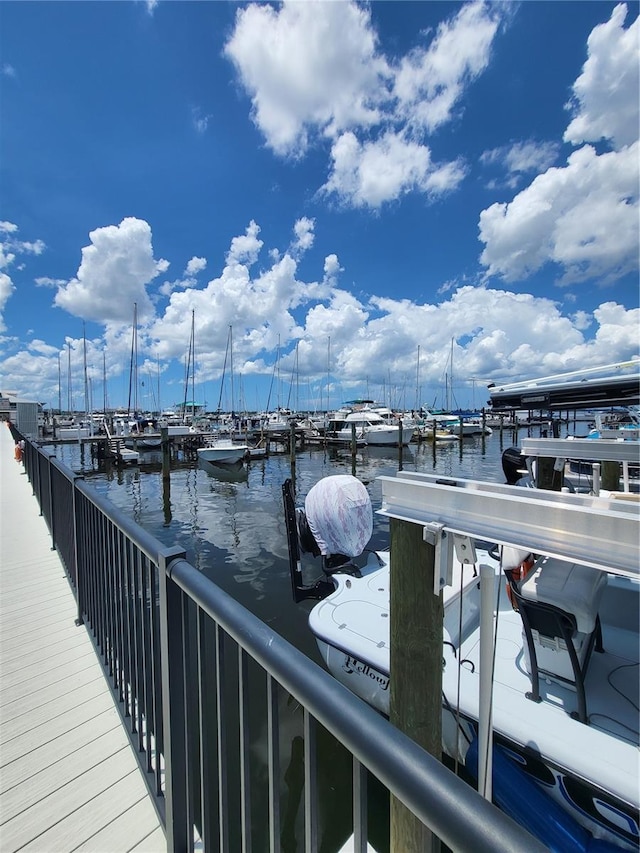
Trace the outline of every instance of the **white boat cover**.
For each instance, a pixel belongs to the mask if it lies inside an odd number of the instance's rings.
[[[341,554],[351,558],[361,554],[371,537],[373,529],[373,515],[370,497],[364,485],[356,478],[350,475],[332,475],[322,479],[311,488],[305,500],[305,513],[309,527],[323,556]]]

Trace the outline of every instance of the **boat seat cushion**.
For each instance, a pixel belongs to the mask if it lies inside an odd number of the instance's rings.
[[[522,597],[529,601],[550,604],[574,616],[577,630],[585,634],[590,634],[594,631],[600,602],[607,582],[607,574],[591,567],[565,562],[548,556],[540,559],[521,584],[520,591]]]

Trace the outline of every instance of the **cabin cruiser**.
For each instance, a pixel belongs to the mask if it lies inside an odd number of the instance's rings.
[[[347,444],[353,441],[369,445],[392,446],[405,445],[409,444],[412,434],[412,429],[402,429],[398,420],[394,423],[388,421],[372,408],[364,407],[344,413],[340,412],[339,416],[330,421],[325,433],[326,437]]]
[[[490,745],[493,801],[555,851],[637,850],[640,839],[638,810],[640,794],[638,707],[640,572],[638,567],[639,505],[627,499],[557,493],[465,480],[447,481],[431,475],[401,472],[395,477],[382,477],[382,515],[427,526],[434,520],[456,545],[434,568],[443,599],[443,752],[478,779],[485,748]],[[372,508],[366,488],[354,476],[338,475],[320,479],[297,509],[290,480],[283,487],[294,600],[320,599],[310,610],[309,625],[326,666],[337,679],[382,713],[389,714],[390,588],[391,554],[365,551],[372,529]],[[488,611],[492,649],[488,716],[483,712],[487,698],[481,654],[488,640],[482,630]],[[302,554],[322,558],[323,576],[314,583],[305,582]]]

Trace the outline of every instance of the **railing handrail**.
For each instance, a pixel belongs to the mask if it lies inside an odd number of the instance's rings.
[[[321,723],[400,800],[453,850],[500,851],[533,851],[546,849],[509,817],[495,808],[476,791],[329,674],[269,627],[185,560],[175,560],[168,567],[168,576]]]
[[[71,488],[73,513],[76,509],[76,496],[96,510],[98,519],[78,525],[85,534],[109,521],[121,537],[145,555],[160,584],[160,619],[167,599],[162,587],[189,598],[295,699],[387,787],[389,791],[454,850],[533,852],[546,849],[532,836],[394,726],[184,559],[184,549],[164,545],[49,453],[28,442],[25,466],[38,500],[50,526],[53,544],[57,548],[52,508],[54,502],[51,472],[53,466],[69,483],[60,499],[64,499]],[[99,584],[94,566],[87,567],[94,573],[84,580],[85,566],[77,566],[77,595],[81,622],[84,599],[94,603],[102,588],[111,599],[104,614],[96,610],[97,625],[92,625],[97,652],[104,658],[103,668],[122,709],[124,700],[144,685],[122,682],[127,655],[139,654],[135,649],[135,629],[126,623],[124,599],[131,583],[137,590],[138,574],[132,581],[126,574],[127,566],[113,567],[107,559],[103,564],[97,551]],[[176,733],[171,732],[171,713],[157,721],[158,729],[169,728],[162,736],[170,760],[166,767],[167,806],[171,805],[172,790],[178,790],[177,821],[184,820],[185,810],[182,789],[186,787],[187,758],[178,752],[184,748],[184,710],[179,711]],[[171,654],[162,656],[162,706],[175,708],[176,695],[169,696],[171,658],[176,659],[176,672],[184,665],[184,652],[169,646]],[[165,811],[161,789],[153,790],[152,779],[158,780],[158,768],[150,772],[149,759],[138,746],[137,756],[162,820],[173,821],[173,805]],[[185,826],[165,825],[169,850],[183,847],[174,843],[190,834]],[[113,649],[123,630],[134,631],[125,643],[122,660]],[[71,543],[73,560],[88,549],[87,541]],[[42,488],[41,460],[47,463],[48,490]],[[167,624],[156,626],[167,649]],[[128,550],[111,543],[111,555]],[[96,543],[91,539],[90,546],[100,549],[100,537]],[[131,607],[143,598],[136,592]],[[43,507],[43,495],[49,499],[50,507]],[[107,587],[110,578],[115,579],[116,587]],[[117,658],[117,673],[111,671]],[[74,518],[73,537],[77,536]]]

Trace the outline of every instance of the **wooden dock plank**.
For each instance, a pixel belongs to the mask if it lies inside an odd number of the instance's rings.
[[[11,689],[3,689],[2,700],[0,704],[0,722],[12,718],[21,713],[26,713],[35,708],[64,696],[101,676],[92,665],[93,661],[87,662],[86,656],[67,660],[63,671],[60,667],[56,677],[52,678],[45,672],[46,677],[42,679],[35,675],[27,681],[17,685]],[[83,662],[78,666],[79,661]]]
[[[58,679],[66,666],[71,671],[80,671],[86,665],[93,665],[95,654],[93,649],[82,648],[75,656],[73,661],[60,663],[47,666],[44,673],[41,661],[36,661],[31,664],[26,664],[12,672],[2,672],[2,681],[3,691],[11,692],[12,696],[18,695],[19,688],[24,684],[30,685],[32,679],[40,674],[43,684],[48,683],[49,679]],[[0,705],[5,697],[0,695]]]
[[[7,657],[11,658],[14,652],[18,655],[23,656],[30,654],[32,650],[37,651],[38,649],[50,647],[56,645],[60,642],[64,644],[68,640],[76,640],[78,632],[77,628],[72,622],[62,627],[58,627],[47,634],[38,632],[33,636],[31,640],[26,641],[22,638],[11,637],[13,638],[3,640],[3,650]]]
[[[137,770],[134,759],[129,753],[127,763],[127,748],[123,749],[20,812],[9,819],[0,821],[0,829],[3,853],[13,850],[31,849],[38,851],[67,850],[93,834],[104,825],[98,822],[97,813],[100,808],[108,808],[119,787],[121,795],[129,798],[129,803],[138,801],[144,795],[136,784],[135,774]],[[55,838],[60,836],[59,824],[64,824],[64,844],[56,845],[47,842],[47,834],[51,832]],[[82,808],[90,804],[91,808]]]
[[[27,753],[23,750],[15,759],[3,765],[0,775],[0,794],[6,793],[26,779],[53,766],[62,759],[75,753],[93,738],[98,737],[121,726],[121,720],[114,708],[107,709],[47,742],[41,744],[32,742],[32,747]]]
[[[8,429],[0,425],[0,684],[0,852],[5,853],[30,850],[39,853],[68,853],[80,849],[97,853],[122,853],[134,849],[156,853],[166,850],[164,832],[148,791],[115,702],[85,626],[76,626],[77,605],[57,552],[51,549],[51,539],[22,466],[13,460],[13,441]]]
[[[2,737],[9,739],[44,724],[71,709],[82,704],[90,699],[105,693],[110,696],[107,686],[102,678],[98,675],[90,681],[68,695],[58,698],[50,704],[33,708],[29,712],[2,722]]]
[[[106,711],[111,711],[120,720],[118,712],[114,706],[112,697],[106,690],[93,698],[74,707],[67,712],[54,718],[46,717],[39,723],[30,727],[25,727],[23,731],[16,734],[12,737],[8,737],[3,728],[2,733],[2,743],[0,749],[0,788],[2,788],[1,778],[4,771],[4,767],[22,756],[27,754],[36,746],[50,743],[60,736],[77,728],[86,721],[96,719]]]
[[[7,638],[12,637],[28,638],[32,634],[32,629],[28,622],[23,615],[12,613],[5,616],[0,623],[0,644]],[[58,626],[65,626],[71,617],[67,609],[61,609],[57,607],[49,607],[45,610],[41,610],[38,617],[39,626],[44,630],[51,630]]]
[[[69,849],[69,853],[103,853],[112,849],[125,850],[134,849],[147,850],[153,853],[159,853],[166,850],[166,843],[164,833],[157,829],[157,816],[150,802],[145,799],[134,804],[120,803],[124,807],[119,816],[128,820],[111,821],[99,831],[75,848]],[[128,828],[131,823],[135,824],[137,833],[134,841]],[[115,799],[111,806],[117,807],[119,803]],[[150,845],[144,847],[140,845]]]
[[[36,648],[30,648],[28,653],[18,654],[3,661],[0,665],[0,677],[20,670],[25,666],[37,661],[45,668],[49,662],[60,660],[65,651],[77,650],[82,651],[87,647],[85,638],[79,634],[68,637],[63,643],[59,642],[57,646],[47,645],[41,642]]]
[[[161,830],[156,829],[134,846],[133,845],[127,853],[159,853],[166,850],[166,842],[164,834]],[[96,851],[96,853],[101,853],[101,851]]]
[[[122,732],[117,728],[98,735],[90,735],[88,740],[77,749],[46,768],[41,768],[35,765],[21,783],[16,784],[0,795],[0,820],[4,823],[70,783],[80,778],[99,763],[104,762],[129,745],[122,740]]]

